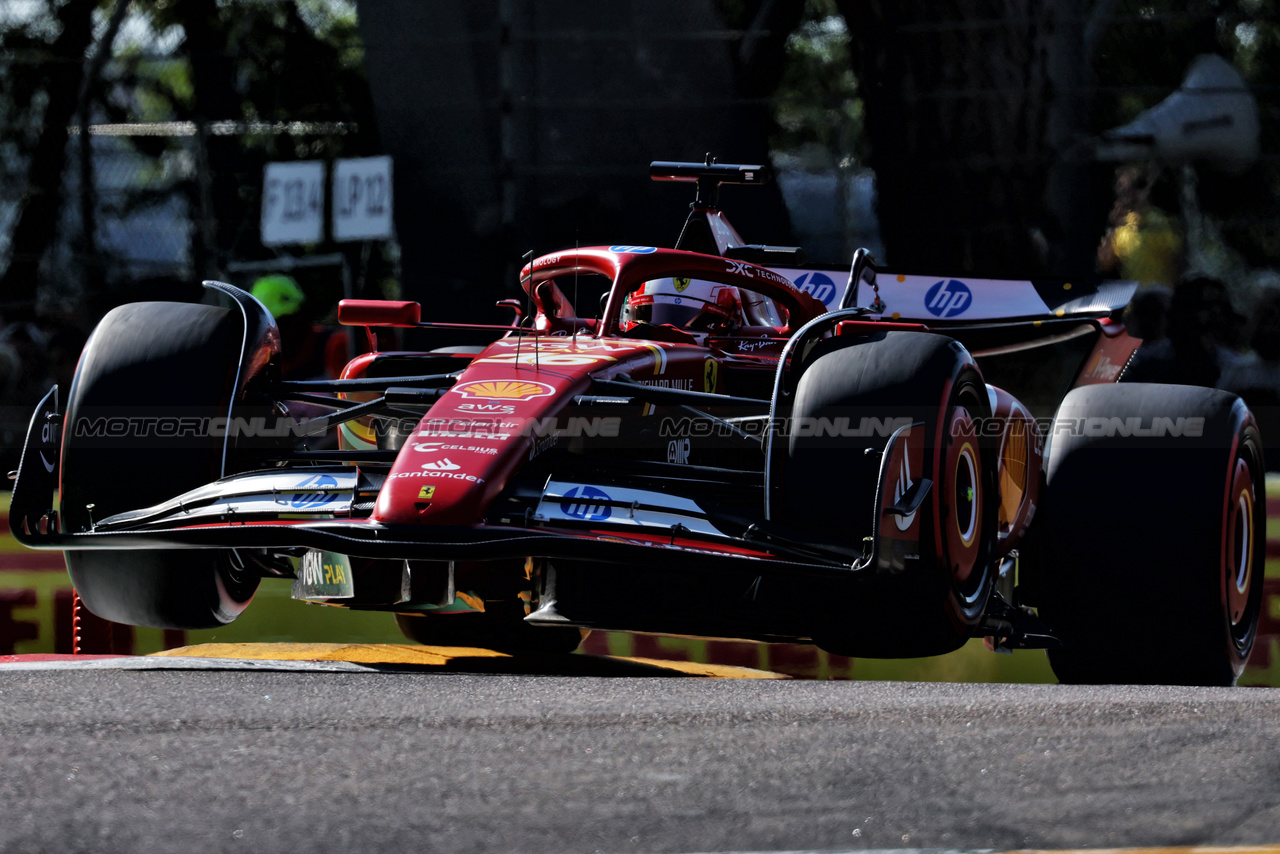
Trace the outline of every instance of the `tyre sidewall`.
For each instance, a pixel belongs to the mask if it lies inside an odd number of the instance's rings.
[[[1049,438],[1039,523],[1033,526],[1027,553],[1041,593],[1040,612],[1066,646],[1049,654],[1060,681],[1233,685],[1248,660],[1261,607],[1265,521],[1261,443],[1251,415],[1239,399],[1222,391],[1198,387],[1127,384],[1076,389],[1065,398]],[[1253,537],[1245,611],[1234,632],[1227,614],[1230,533],[1231,487],[1238,460],[1246,464],[1253,486],[1250,526]],[[1119,435],[1119,424],[1156,425],[1155,418],[1169,419],[1163,436]],[[1192,435],[1187,419],[1204,419],[1201,435]],[[1169,435],[1182,418],[1181,435]],[[1086,435],[1089,424],[1096,425],[1098,435]]]

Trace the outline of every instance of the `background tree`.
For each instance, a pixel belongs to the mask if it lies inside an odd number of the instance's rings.
[[[513,263],[527,248],[593,238],[606,226],[661,243],[685,204],[670,188],[623,182],[646,157],[700,157],[715,134],[722,157],[818,152],[809,167],[850,171],[869,165],[876,174],[884,262],[920,270],[1077,273],[1089,267],[1111,203],[1113,166],[1087,160],[1088,136],[1124,123],[1174,90],[1197,53],[1220,52],[1240,67],[1263,104],[1264,158],[1242,177],[1197,170],[1197,198],[1231,266],[1270,265],[1280,247],[1275,150],[1278,0],[712,0],[704,4],[619,3],[585,19],[571,3],[437,4],[370,2],[357,31],[355,1],[133,0],[124,31],[150,33],[150,45],[122,36],[99,74],[93,72],[94,37],[126,0],[42,0],[37,12],[0,35],[8,86],[1,93],[0,179],[8,197],[23,199],[12,223],[0,294],[14,312],[29,310],[41,271],[65,293],[86,271],[105,270],[100,306],[143,293],[112,259],[119,248],[92,238],[103,221],[184,199],[194,228],[187,257],[196,277],[217,274],[230,261],[271,257],[256,239],[262,165],[270,160],[361,155],[396,150],[397,180],[407,179],[399,211],[416,236],[442,235],[440,247],[476,246],[444,274],[458,311],[475,305],[476,257],[487,252]],[[96,122],[192,122],[198,137],[123,136],[113,143],[151,160],[151,175],[104,202],[92,169],[82,170],[77,195],[72,165],[90,145],[67,145],[66,128],[80,122],[79,107]],[[732,210],[757,239],[785,240],[786,214],[772,197],[756,194]],[[84,233],[75,270],[52,269],[51,247],[74,242],[76,223]],[[379,146],[365,68],[377,69],[384,132],[395,143]],[[413,248],[413,274],[421,288],[441,288],[419,271],[451,260]],[[82,217],[67,219],[58,205],[79,198]],[[311,122],[311,132],[280,131],[288,122]],[[374,46],[366,64],[360,35]]]
[[[27,164],[24,176],[8,175],[7,184],[23,193],[0,286],[9,319],[34,313],[39,289],[57,285],[57,307],[80,301],[92,317],[123,300],[156,297],[155,289],[169,290],[169,297],[198,298],[200,277],[224,277],[227,263],[271,256],[256,238],[263,164],[275,159],[328,158],[379,153],[353,3],[306,0],[286,3],[142,0],[51,0],[0,34],[12,88],[0,95],[5,161]],[[169,210],[175,197],[185,199],[192,224],[188,253],[193,291],[167,281],[154,283],[118,261],[119,248],[97,238],[97,233],[145,210]],[[140,125],[143,131],[69,142],[68,128],[86,119],[95,124]],[[54,269],[50,261],[60,241],[70,244],[72,269]],[[66,205],[78,200],[81,215],[68,220]],[[114,37],[124,9],[128,36]],[[110,161],[117,174],[108,177],[95,165]]]
[[[174,119],[190,121],[196,127],[195,167],[182,187],[195,214],[191,241],[193,262],[199,277],[224,277],[228,262],[268,259],[274,254],[259,244],[258,229],[263,168],[271,160],[330,159],[380,153],[353,6],[312,0],[294,3],[220,3],[215,0],[191,0],[180,3],[140,0],[154,28],[177,28],[185,35],[176,53],[184,66],[185,86],[164,93]],[[330,270],[310,285],[326,294],[316,303],[330,303],[342,293]],[[314,249],[327,252],[340,248],[326,242]]]
[[[0,279],[0,308],[6,321],[33,319],[41,264],[57,233],[69,128],[75,122],[84,69],[84,56],[91,43],[93,16],[98,0],[68,0],[60,5],[47,0],[46,16],[0,34],[0,52],[44,69],[41,76],[11,73],[5,76],[10,80],[9,98],[3,100],[5,127],[24,129],[22,133],[7,135],[6,146],[18,160],[26,160],[27,168],[20,192],[17,219],[10,238],[9,263]]]
[[[1021,274],[1042,270],[1070,276],[1089,272],[1111,203],[1115,165],[1091,160],[1088,137],[1124,124],[1177,89],[1195,55],[1217,52],[1236,63],[1261,103],[1264,158],[1245,174],[1234,177],[1199,168],[1197,202],[1208,216],[1212,234],[1236,268],[1274,264],[1280,227],[1274,210],[1280,179],[1275,157],[1277,54],[1280,48],[1276,0],[836,0],[849,28],[853,67],[863,105],[868,163],[876,172],[881,233],[889,262],[923,270]]]
[[[864,124],[869,152],[867,162],[876,172],[881,233],[888,262],[926,271],[980,270],[986,273],[1023,273],[1044,267],[1037,233],[1045,218],[1041,195],[1052,160],[1046,144],[1049,98],[1047,59],[1050,19],[1041,0],[836,0],[848,26],[854,72],[864,106]]]

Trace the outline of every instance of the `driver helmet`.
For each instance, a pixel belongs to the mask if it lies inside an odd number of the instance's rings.
[[[628,296],[622,314],[622,328],[627,331],[639,324],[668,325],[687,331],[706,331],[731,324],[741,318],[741,306],[735,287],[684,277],[667,277],[646,282]]]

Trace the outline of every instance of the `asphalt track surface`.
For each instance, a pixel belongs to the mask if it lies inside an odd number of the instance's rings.
[[[1280,690],[1139,688],[839,682],[698,678],[621,663],[597,672],[480,661],[456,670],[403,666],[390,670],[348,662],[227,664],[234,669],[186,669],[192,659],[157,660],[0,668],[0,851],[275,852],[447,851],[452,852],[674,852],[896,849],[1040,849],[1273,844],[1280,840]]]

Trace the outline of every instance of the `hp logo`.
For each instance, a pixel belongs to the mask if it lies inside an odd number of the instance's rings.
[[[561,511],[567,516],[586,521],[602,521],[608,519],[611,515],[611,499],[608,494],[597,488],[588,486],[577,486],[566,492],[560,506]]]
[[[803,273],[794,282],[797,289],[812,296],[825,304],[829,304],[836,294],[836,285],[830,277],[820,272]]]
[[[305,492],[295,494],[290,502],[292,507],[300,509],[315,509],[333,502],[337,497],[336,492],[320,490],[331,490],[337,487],[337,482],[334,477],[327,475],[316,475],[297,484],[294,488],[316,490],[315,492]]]
[[[935,316],[943,318],[953,317],[962,314],[972,305],[973,299],[971,291],[964,283],[957,280],[944,280],[938,282],[929,288],[925,296],[925,306],[928,311]]]

